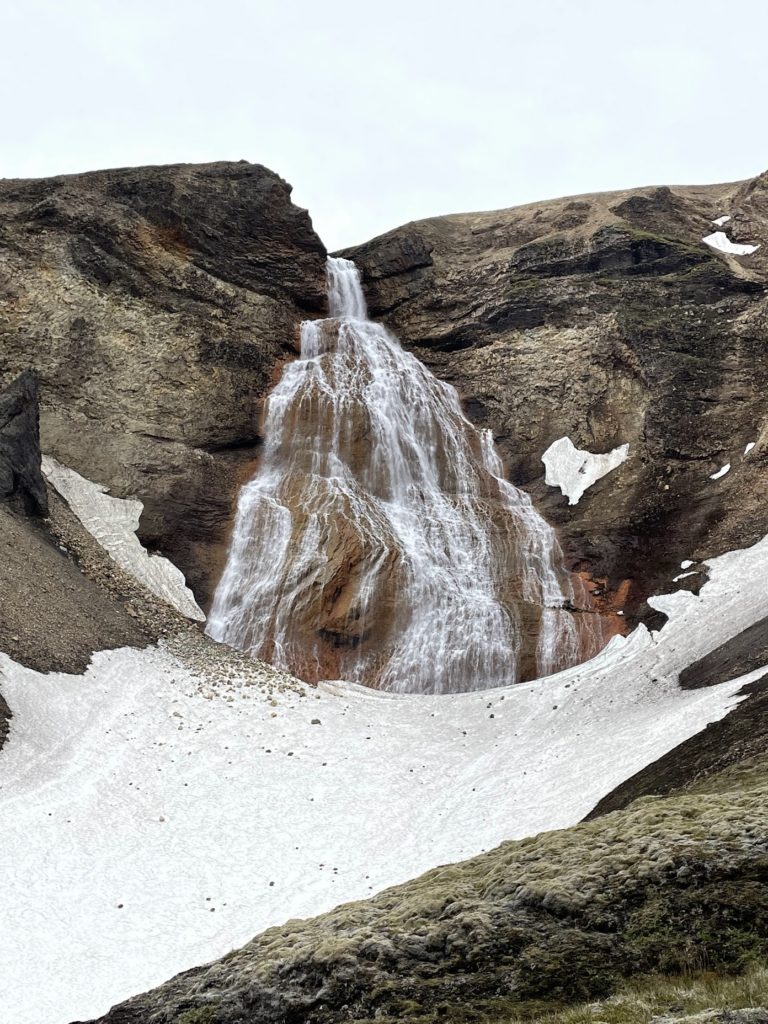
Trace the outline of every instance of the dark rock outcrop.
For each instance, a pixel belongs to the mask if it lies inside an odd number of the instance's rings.
[[[764,679],[744,686],[742,692],[747,697],[724,718],[714,722],[626,780],[601,799],[584,820],[591,820],[627,807],[635,800],[645,796],[663,796],[680,791],[693,783],[707,778],[731,766],[739,764],[768,751],[768,679]],[[730,677],[739,674],[735,670]]]
[[[130,614],[130,585],[122,587],[119,596],[100,586],[81,572],[81,566],[62,543],[65,534],[94,549],[96,560],[107,556],[54,493],[49,497],[42,473],[38,426],[38,392],[35,374],[27,370],[0,394],[0,652],[7,652],[14,661],[40,671],[84,672],[94,650],[131,644],[138,646],[146,644],[155,631],[143,630]],[[0,748],[6,738],[11,711],[0,694]]]
[[[0,502],[9,502],[31,515],[46,516],[48,511],[46,487],[41,471],[41,457],[39,436],[37,379],[33,373],[25,371],[8,387],[0,393]]]
[[[9,730],[9,725],[11,717],[11,711],[1,693],[0,696],[0,749],[1,749],[7,737]]]
[[[242,162],[113,170],[33,181],[0,181],[0,386],[28,367],[38,371],[41,381],[41,432],[44,451],[120,496],[136,496],[145,503],[140,532],[145,544],[166,554],[185,572],[201,603],[207,601],[224,555],[235,493],[242,477],[248,475],[259,443],[261,404],[284,360],[293,354],[299,320],[325,310],[324,249],[306,212],[290,203],[290,185],[262,166]]]
[[[86,669],[94,651],[127,645],[142,646],[161,635],[184,628],[186,621],[114,564],[100,544],[91,536],[59,495],[48,487],[42,474],[38,422],[38,381],[33,371],[25,371],[0,393],[0,649],[16,662],[42,672],[54,671],[80,673]],[[7,706],[0,697],[0,747],[4,736],[3,723]]]
[[[755,671],[768,665],[768,617],[754,624],[691,665],[684,669],[679,678],[680,685],[685,689],[695,689],[718,684]]]
[[[768,619],[762,619],[680,672],[679,683],[683,689],[695,689],[719,684],[763,669],[762,675],[744,686],[741,692],[746,698],[726,716],[684,742],[622,783],[599,801],[586,820],[626,807],[634,800],[647,795],[666,795],[768,750]]]
[[[705,187],[653,188],[584,196],[489,213],[448,216],[412,223],[344,253],[361,267],[372,315],[384,320],[435,373],[456,386],[474,423],[492,429],[514,483],[530,491],[547,518],[558,526],[572,567],[594,580],[607,603],[645,616],[647,595],[702,581],[700,576],[671,585],[683,559],[700,559],[752,543],[768,532],[768,507],[763,500],[768,480],[768,296],[768,174],[749,182]],[[554,440],[566,435],[580,448],[601,453],[628,441],[630,459],[589,489],[576,507],[544,482],[541,455]],[[711,221],[727,213],[733,218],[725,227],[733,240],[761,244],[754,255],[736,258],[712,251],[701,239],[716,230]],[[709,477],[728,461],[731,472],[715,482]],[[746,458],[745,445],[757,442]]]

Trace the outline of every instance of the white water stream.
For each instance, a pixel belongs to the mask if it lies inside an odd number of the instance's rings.
[[[302,324],[300,358],[288,364],[266,407],[265,449],[258,472],[241,491],[228,563],[218,586],[207,626],[210,635],[308,679],[339,677],[399,692],[439,693],[492,687],[566,667],[594,654],[602,644],[598,615],[567,612],[574,597],[554,532],[535,510],[528,496],[507,482],[490,434],[476,430],[464,416],[455,389],[438,380],[382,326],[369,320],[358,272],[352,262],[334,257],[327,262],[330,318]]]

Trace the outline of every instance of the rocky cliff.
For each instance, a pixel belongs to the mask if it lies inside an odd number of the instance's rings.
[[[28,368],[36,370],[41,380],[41,432],[44,451],[120,496],[137,496],[145,505],[140,531],[146,546],[164,551],[187,575],[202,603],[208,599],[223,558],[235,493],[258,448],[261,403],[283,361],[293,353],[299,320],[324,311],[324,247],[314,232],[308,214],[290,202],[290,186],[265,167],[244,162],[115,170],[32,181],[0,181],[0,387]]]
[[[766,467],[765,411],[768,250],[768,175],[749,182],[708,187],[652,188],[577,197],[490,213],[449,216],[410,224],[347,252],[362,269],[371,309],[438,375],[458,387],[472,421],[493,431],[513,482],[531,492],[543,514],[558,526],[572,568],[586,577],[606,608],[647,616],[646,595],[669,588],[682,563],[753,542],[768,529],[768,514],[761,499]],[[263,166],[241,163],[117,170],[37,181],[0,181],[0,385],[31,366],[42,378],[42,446],[59,460],[120,494],[143,500],[142,540],[179,564],[204,607],[221,570],[238,484],[252,472],[258,451],[261,407],[285,360],[295,353],[299,320],[324,313],[324,249],[306,213],[290,204],[290,187]],[[576,506],[545,482],[541,456],[552,442],[565,435],[592,453],[629,443],[629,459],[590,488]],[[762,245],[752,255],[726,255],[701,242],[723,215],[731,241]],[[696,563],[683,587],[701,582]],[[727,463],[733,468],[717,481],[709,477]]]
[[[546,516],[558,525],[573,566],[591,578],[608,603],[643,613],[646,595],[668,589],[683,560],[698,560],[752,542],[768,531],[768,510],[764,503],[768,449],[764,396],[768,378],[768,299],[768,174],[743,183],[705,187],[653,188],[583,196],[488,213],[441,217],[409,224],[344,253],[361,267],[372,315],[383,319],[434,372],[457,387],[475,424],[492,429],[514,483],[529,490]],[[545,485],[541,457],[552,442],[564,436],[593,453],[630,443],[630,457],[570,507],[559,491]],[[717,230],[728,232],[730,241],[761,245],[752,255],[734,256],[713,249],[701,240]],[[728,462],[733,468],[717,481],[709,478]],[[727,215],[731,220],[719,227],[711,222]]]
[[[49,493],[41,468],[36,375],[26,371],[0,394],[0,652],[7,652],[13,660],[41,671],[84,672],[94,650],[130,644],[140,646],[158,635],[168,612],[157,605],[141,617],[137,604],[145,600],[142,590],[116,568],[54,490]],[[0,747],[4,738],[9,711],[0,693]],[[145,618],[145,628],[136,620]]]

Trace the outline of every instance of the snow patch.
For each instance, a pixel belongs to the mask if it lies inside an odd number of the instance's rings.
[[[727,223],[727,222],[731,220],[731,215],[723,215],[710,222],[715,225],[720,227]]]
[[[681,569],[687,569],[694,564],[693,560],[688,559],[683,561],[682,561],[680,565]]]
[[[751,442],[746,445],[746,446],[744,450],[744,454],[745,456],[754,448],[756,443],[755,442]]]
[[[629,444],[622,445],[605,454],[593,454],[588,451],[577,449],[569,437],[563,437],[551,444],[540,459],[546,467],[545,480],[547,485],[559,487],[562,493],[568,497],[570,506],[577,504],[585,491],[597,481],[626,460],[629,452]]]
[[[99,652],[84,675],[39,674],[0,655],[0,687],[14,712],[9,740],[0,755],[0,872],[5,881],[0,949],[0,983],[6,1016],[16,1024],[59,1024],[100,1015],[116,1002],[154,986],[181,970],[222,955],[271,925],[325,911],[344,901],[360,899],[438,865],[474,855],[503,841],[575,824],[614,787],[738,705],[741,686],[764,670],[711,688],[683,691],[677,684],[678,672],[763,617],[768,596],[768,538],[749,548],[710,561],[711,576],[697,596],[685,590],[650,601],[670,619],[659,633],[639,627],[627,638],[616,637],[595,660],[543,680],[493,690],[444,696],[394,695],[339,682],[268,692],[285,677],[266,666],[233,667],[212,644],[205,648],[210,669],[193,671],[168,648]]]
[[[731,465],[730,463],[726,463],[721,469],[714,473],[710,475],[710,479],[717,480],[723,477],[730,471]]]
[[[719,231],[704,237],[702,241],[710,247],[727,254],[736,255],[748,255],[754,253],[760,246],[732,242],[724,232]]]
[[[64,499],[84,526],[122,569],[130,574],[156,596],[162,599],[188,618],[203,621],[206,617],[197,604],[180,570],[164,557],[149,554],[136,536],[143,505],[139,500],[121,499],[109,495],[106,487],[88,480],[49,456],[42,456],[42,470],[49,482]]]

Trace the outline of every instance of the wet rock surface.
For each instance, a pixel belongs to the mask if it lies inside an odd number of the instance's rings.
[[[456,386],[474,423],[492,429],[513,483],[530,491],[545,516],[558,527],[573,569],[584,572],[612,605],[625,607],[630,617],[647,615],[646,596],[695,583],[695,577],[671,585],[682,560],[703,558],[754,542],[768,530],[768,512],[762,500],[767,476],[765,387],[768,382],[768,299],[768,175],[749,182],[705,187],[655,188],[581,196],[494,212],[441,217],[410,224],[343,253],[360,265],[372,315],[385,321],[436,374]],[[576,506],[545,484],[541,453],[565,435],[578,447],[599,454],[629,442],[628,461],[590,488]],[[726,213],[732,216],[725,229],[734,240],[761,244],[752,256],[734,257],[713,251],[700,240],[713,230],[711,220]],[[719,481],[709,477],[728,461],[733,469]]]
[[[0,182],[0,386],[30,367],[40,376],[42,445],[45,452],[121,497],[138,497],[145,505],[140,534],[147,546],[168,556],[184,571],[202,603],[207,601],[224,557],[235,492],[252,465],[260,442],[260,410],[282,362],[293,354],[299,320],[324,311],[324,247],[314,232],[308,214],[290,203],[290,186],[263,166],[244,162],[112,170],[40,180]]]
[[[399,692],[444,693],[486,688],[543,676],[592,658],[625,623],[620,617],[599,615],[580,577],[566,574],[552,528],[535,512],[527,495],[509,486],[494,450],[463,416],[453,389],[439,382],[383,328],[359,316],[364,306],[354,266],[329,260],[330,296],[348,289],[357,299],[336,310],[333,318],[302,325],[302,358],[290,365],[270,398],[267,447],[258,473],[242,492],[229,560],[208,623],[209,634],[312,682],[336,678]]]

